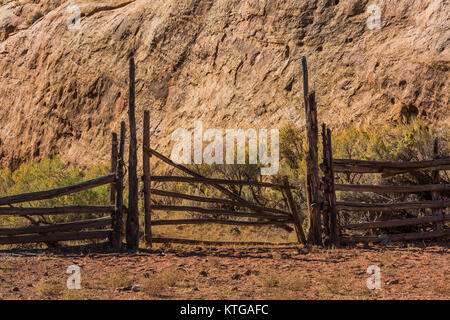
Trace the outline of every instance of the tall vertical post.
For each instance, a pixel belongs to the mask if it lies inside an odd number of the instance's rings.
[[[332,132],[328,127],[327,132],[327,147],[328,149],[327,154],[327,158],[329,174],[329,184],[330,182],[329,189],[329,215],[330,243],[336,246],[339,246],[338,224],[337,215],[338,215],[336,203],[335,180],[333,164],[332,139]]]
[[[319,186],[320,188],[318,161],[318,132],[317,113],[315,97],[315,92],[309,93],[308,84],[308,73],[306,57],[303,57],[302,61],[303,71],[303,83],[306,118],[306,131],[308,146],[308,150],[306,159],[307,165],[307,201],[310,226],[308,236],[308,240],[313,244],[318,245],[322,245],[321,217],[319,207]]]
[[[125,126],[125,122],[121,122],[120,139],[119,149],[118,154],[117,160],[116,175],[116,181],[115,186],[116,190],[115,205],[115,209],[113,221],[113,229],[112,244],[115,249],[121,249],[122,245],[123,215],[123,192],[124,188],[123,184],[124,174],[123,168],[124,162],[124,150],[126,129]]]
[[[112,133],[112,144],[111,155],[110,172],[115,174],[117,178],[117,176],[118,148],[118,144],[117,135],[116,133]],[[111,205],[115,205],[116,199],[116,187],[115,182],[112,182],[110,188],[110,203]]]
[[[149,149],[150,151],[150,114],[147,109],[144,113],[144,121],[143,144],[143,173],[144,195],[144,201],[145,223],[145,240],[147,244],[151,246],[152,244],[151,216],[151,205],[150,182],[150,159],[151,155]]]
[[[135,250],[138,248],[139,236],[138,198],[138,189],[137,166],[137,142],[136,131],[135,108],[135,65],[134,58],[131,56],[129,63],[129,128],[130,132],[129,153],[129,166],[128,170],[129,182],[129,193],[128,210],[126,230],[127,247],[131,250]]]
[[[439,142],[438,138],[435,138],[434,142],[433,151],[433,159],[438,159],[439,157]],[[432,172],[432,180],[433,184],[440,184],[440,177],[439,170],[435,170],[433,171]],[[443,212],[442,208],[433,208],[432,211],[432,215],[435,216],[441,216],[442,218]],[[439,200],[441,199],[440,192],[438,191],[432,191],[432,200]],[[443,223],[440,222],[435,224],[434,229],[436,231],[442,231],[443,229]]]
[[[116,133],[112,133],[111,153],[110,168],[110,172],[115,174],[115,181],[110,184],[110,205],[115,206],[116,202],[116,194],[117,190],[116,189],[117,169],[118,147],[117,135]],[[112,234],[110,238],[111,246],[113,246],[113,240],[114,236]],[[111,215],[113,222],[116,212],[116,211],[114,211]]]
[[[288,176],[284,176],[283,178],[283,182],[285,187],[285,191],[289,208],[295,224],[295,228],[297,236],[299,243],[306,244],[306,238],[303,229],[302,222],[303,222],[297,210],[297,208],[291,192],[291,188],[289,184]]]
[[[330,199],[330,178],[328,160],[328,142],[326,126],[323,122],[322,127],[322,141],[323,161],[322,165],[323,177],[322,181],[323,201],[322,213],[324,230],[325,244],[329,246],[330,238],[330,226],[329,222],[330,208],[329,197]]]

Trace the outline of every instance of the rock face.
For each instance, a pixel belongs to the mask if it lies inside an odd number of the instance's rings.
[[[450,3],[445,0],[379,0],[380,28],[372,28],[377,10],[368,12],[370,2],[365,0],[151,0],[91,2],[87,4],[80,1],[2,1],[0,7],[0,167],[16,167],[21,161],[58,155],[64,160],[82,165],[108,160],[111,130],[118,132],[120,121],[127,119],[127,59],[133,52],[137,66],[137,108],[138,128],[142,129],[142,114],[145,109],[151,110],[152,146],[167,154],[171,133],[178,128],[192,129],[194,120],[201,120],[205,128],[244,128],[249,127],[278,128],[290,121],[300,126],[304,125],[304,118],[301,78],[301,56],[307,56],[310,68],[311,86],[316,92],[320,120],[334,127],[343,127],[351,124],[376,125],[404,118],[424,117],[440,124],[447,130],[450,119],[449,97],[450,37]],[[78,5],[81,16],[79,29],[72,19],[75,13],[71,5]]]

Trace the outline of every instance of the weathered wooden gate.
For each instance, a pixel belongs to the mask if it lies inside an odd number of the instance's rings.
[[[299,243],[307,243],[303,230],[303,220],[297,208],[291,192],[295,187],[291,186],[286,176],[283,184],[277,184],[255,181],[215,179],[207,178],[173,161],[149,147],[149,114],[147,110],[144,115],[144,127],[143,162],[144,173],[143,177],[144,187],[145,235],[147,244],[158,243],[207,244],[216,245],[233,244],[264,245],[276,243],[258,242],[230,242],[208,241],[154,237],[151,227],[166,225],[211,224],[219,224],[249,226],[259,226],[274,225],[289,231],[293,231],[288,225],[293,223]],[[286,202],[289,208],[289,212],[252,203],[242,198],[225,187],[229,185],[250,186],[273,188],[284,192]],[[229,199],[204,197],[151,188],[151,182],[183,182],[208,185],[218,190]],[[230,209],[213,209],[196,206],[179,206],[152,204],[151,200],[152,196],[166,197],[189,200],[202,203],[226,204]],[[199,219],[165,220],[152,220],[151,213],[158,210],[190,212],[199,213],[208,217]],[[150,159],[153,156],[189,176],[154,176],[150,174]],[[253,221],[242,221],[215,218],[210,215],[217,215],[252,219]],[[248,211],[242,211],[238,208],[244,208]],[[280,243],[284,246],[288,243]]]
[[[18,228],[0,228],[0,245],[30,243],[44,243],[53,244],[59,241],[68,241],[109,238],[114,248],[120,248],[122,240],[122,213],[123,171],[122,166],[123,162],[124,126],[124,122],[122,125],[120,153],[117,149],[117,135],[113,133],[112,144],[111,171],[110,174],[77,184],[50,190],[17,195],[0,197],[0,215],[20,216],[24,217],[50,215],[81,214],[89,213],[103,215],[109,214],[111,216],[99,218],[72,222],[41,225],[37,224]],[[27,202],[51,199],[104,185],[111,184],[111,201],[109,205],[98,206],[82,205],[45,208],[41,207],[14,207],[13,205]],[[86,229],[95,229],[83,232]]]
[[[440,184],[439,171],[444,170],[450,170],[450,157],[425,161],[409,162],[393,162],[340,159],[333,159],[332,155],[331,132],[324,124],[322,134],[324,154],[324,160],[321,166],[324,177],[322,187],[324,198],[324,207],[323,214],[325,225],[329,225],[325,230],[325,237],[330,239],[333,244],[347,244],[360,242],[371,243],[432,239],[441,238],[450,235],[450,230],[444,227],[445,221],[450,221],[450,217],[444,209],[450,207],[450,200],[442,199],[439,192],[450,191],[450,184]],[[418,171],[432,171],[433,184],[423,185],[401,185],[397,186],[387,185],[369,185],[335,184],[335,173],[352,173],[367,174],[380,173],[391,176]],[[416,202],[378,203],[346,202],[336,201],[336,191],[351,192],[369,192],[381,194],[410,193],[408,194],[431,192],[433,200]],[[432,209],[432,215],[412,218],[365,222],[340,226],[337,217],[341,211],[353,212],[357,211],[376,212],[383,212],[401,210],[411,210],[414,209]],[[428,225],[434,224],[434,231],[403,233],[361,236],[356,235],[350,236],[338,236],[337,231],[377,229],[386,229],[407,226]],[[435,154],[437,157],[437,139],[435,145]]]

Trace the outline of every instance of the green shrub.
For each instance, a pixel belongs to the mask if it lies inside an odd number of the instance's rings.
[[[41,191],[57,188],[70,185],[104,175],[109,174],[109,166],[102,164],[95,165],[84,172],[73,166],[67,166],[59,159],[46,159],[39,162],[28,162],[21,165],[18,169],[13,172],[8,169],[0,170],[0,196],[6,196],[25,193]],[[78,205],[105,205],[109,203],[109,184],[91,189],[53,199],[22,203],[14,206],[29,207],[48,207]],[[48,216],[48,222],[79,220],[79,216],[72,215]],[[24,222],[22,218],[12,217],[0,217],[0,224],[20,224]],[[90,218],[96,215],[86,215],[81,218]]]

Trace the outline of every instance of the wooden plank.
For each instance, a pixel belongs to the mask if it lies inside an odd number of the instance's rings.
[[[128,206],[128,210],[126,226],[126,236],[127,248],[131,250],[135,250],[138,248],[139,240],[139,224],[138,191],[137,164],[137,136],[136,131],[135,108],[135,65],[134,58],[131,56],[129,63],[129,121],[130,138],[129,147],[128,184],[129,193]]]
[[[335,186],[337,191],[356,192],[362,192],[385,193],[415,193],[437,191],[450,191],[450,184],[443,184],[421,185],[407,185],[401,186],[379,185],[356,185],[338,184]]]
[[[246,246],[295,246],[299,243],[281,243],[259,242],[232,242],[214,241],[210,241],[194,240],[186,239],[164,238],[153,238],[153,243],[172,243],[177,244],[200,245],[223,246],[231,246],[235,245]]]
[[[413,233],[397,234],[387,235],[390,241],[394,242],[399,241],[409,241],[431,239],[435,239],[450,236],[450,230],[445,230],[441,231]],[[349,237],[341,237],[340,241],[345,244],[364,243],[379,243],[385,240],[387,237],[375,236],[351,236]]]
[[[194,178],[207,179],[201,175],[179,164],[174,163],[173,161],[158,152],[157,151],[150,148],[149,151],[151,155],[153,155],[168,164],[178,169],[183,172],[188,174],[194,177]],[[215,183],[211,183],[212,186],[226,195],[233,199],[245,201],[244,199],[219,184]],[[153,175],[150,179],[152,181],[158,181],[156,176],[155,178]],[[174,181],[177,182],[184,182],[182,181]],[[180,178],[184,178],[186,177],[182,177]],[[193,181],[196,182],[198,181]]]
[[[366,229],[385,228],[397,227],[417,225],[432,223],[447,221],[450,221],[450,216],[441,217],[433,216],[416,218],[403,219],[399,219],[384,221],[366,222],[364,223],[350,224],[344,227],[347,229],[362,230]]]
[[[307,180],[309,184],[308,192],[310,196],[306,198],[310,201],[308,206],[310,225],[309,233],[308,237],[312,244],[318,245],[322,245],[322,237],[321,216],[319,208],[320,204],[319,194],[320,182],[319,178],[318,155],[318,134],[317,111],[314,91],[309,94],[307,108],[306,106],[307,118],[307,136],[308,146],[307,167]]]
[[[308,239],[312,244],[321,245],[322,243],[321,217],[319,207],[319,189],[320,187],[318,161],[318,133],[317,110],[315,99],[315,92],[309,93],[309,79],[307,61],[306,57],[302,56],[303,85],[304,102],[306,117],[306,135],[308,147],[306,158],[306,164],[307,168],[306,173],[306,194],[309,219],[309,226]]]
[[[113,132],[112,134],[111,151],[110,168],[110,172],[115,174],[116,178],[117,178],[116,172],[117,168],[118,160],[118,141],[117,134]],[[111,206],[115,206],[116,202],[116,196],[117,192],[116,188],[116,184],[114,181],[110,186],[110,204]],[[114,219],[115,211],[115,209],[111,214],[111,219]],[[110,239],[111,246],[113,246],[113,238]]]
[[[440,184],[440,174],[438,170],[434,170],[433,172],[432,170],[432,183],[435,184]],[[434,155],[434,159],[437,159],[439,156],[439,141],[437,137],[434,142],[434,146],[433,151]],[[442,208],[433,208],[432,211],[432,215],[435,216],[439,217],[443,217],[443,212]],[[441,200],[441,196],[439,191],[432,191],[432,200],[435,201]],[[442,223],[436,223],[434,227],[435,232],[436,231],[442,231],[444,227]]]
[[[95,239],[100,239],[109,238],[111,234],[112,230],[97,230],[93,231],[76,232],[66,233],[56,233],[45,235],[32,235],[18,236],[4,237],[0,237],[0,245],[11,244],[34,243],[45,242],[68,241],[86,240]]]
[[[262,213],[242,212],[224,209],[210,209],[198,207],[190,206],[184,206],[162,205],[152,205],[151,208],[153,210],[164,211],[195,212],[207,214],[229,215],[239,217],[260,218],[264,218],[273,220],[284,221],[288,221],[289,217],[282,215],[268,214]]]
[[[334,171],[337,172],[371,173],[387,173],[389,174],[406,172],[411,171],[436,170],[450,170],[450,157],[447,158],[431,160],[411,162],[392,162],[380,161],[360,160],[338,159],[334,159],[333,162]]]
[[[412,209],[435,208],[443,208],[450,207],[450,200],[442,200],[438,201],[429,201],[415,202],[393,203],[385,204],[375,203],[371,204],[367,203],[347,202],[337,202],[337,207],[339,210],[358,211],[386,211],[403,210]]]
[[[323,221],[324,241],[326,245],[330,245],[330,223],[329,218],[331,209],[330,204],[330,167],[328,159],[328,154],[329,150],[328,146],[328,141],[326,129],[326,125],[324,122],[322,125],[322,152],[323,164],[321,167],[323,174],[321,187],[323,194],[323,200],[322,213]]]
[[[0,207],[0,216],[3,215],[32,216],[30,215],[51,215],[74,214],[81,214],[96,213],[100,214],[113,212],[116,208],[113,206],[66,206],[62,207],[51,207],[47,208],[31,207],[24,207],[26,208],[18,207]]]
[[[151,230],[151,195],[150,180],[147,178],[150,177],[150,154],[148,151],[150,148],[150,114],[147,109],[144,113],[144,120],[143,143],[143,176],[144,208],[144,216],[145,220],[144,235],[147,245],[151,246],[152,231]]]
[[[196,172],[193,171],[181,165],[175,163],[171,160],[163,155],[154,150],[150,148],[149,151],[151,155],[153,155],[168,164],[190,175],[195,178],[205,178],[205,177]],[[238,195],[219,184],[215,183],[210,185],[232,199],[250,204],[252,203],[244,199]],[[292,228],[286,225],[285,228],[286,231],[291,232]],[[250,209],[258,213],[259,210]]]
[[[271,225],[278,226],[283,225],[286,223],[294,223],[293,219],[282,223],[274,221],[237,221],[233,220],[213,219],[179,219],[177,220],[156,220],[152,222],[152,226],[171,225],[181,225],[204,224],[214,224],[229,225],[252,226],[262,226]]]
[[[244,207],[262,211],[275,213],[287,215],[290,215],[290,213],[285,211],[273,208],[265,207],[251,204],[240,201],[235,201],[227,199],[213,198],[203,197],[184,194],[156,189],[150,189],[151,194],[160,196],[164,196],[173,198],[177,198],[195,201],[209,203],[217,203],[226,204],[231,206]]]
[[[332,132],[328,127],[327,132],[328,146],[328,161],[330,170],[329,174],[330,178],[330,242],[336,246],[339,246],[339,238],[338,213],[336,196],[335,187],[335,176],[334,169],[332,165],[333,160],[332,143]]]
[[[117,135],[116,133],[112,133],[111,153],[110,168],[111,173],[117,174],[116,173],[118,158],[118,144]],[[113,182],[112,184],[111,182],[110,193],[110,203],[111,205],[115,205],[116,199],[116,189],[115,182]]]
[[[124,150],[126,129],[125,126],[125,122],[121,121],[121,126],[120,139],[118,159],[116,173],[117,177],[116,186],[117,195],[116,196],[116,202],[113,221],[112,227],[113,231],[112,238],[112,244],[113,248],[117,249],[121,249],[123,236],[122,234],[123,226],[123,192],[124,188],[123,184],[124,174],[123,168],[124,162]]]
[[[303,230],[303,221],[300,216],[298,211],[290,189],[289,186],[288,176],[283,176],[284,180],[286,196],[293,220],[295,221],[295,228],[297,236],[299,243],[306,244],[306,237]]]
[[[66,223],[61,223],[48,225],[34,226],[36,225],[26,227],[18,228],[0,228],[0,236],[9,235],[18,235],[39,233],[60,232],[73,231],[85,229],[90,228],[99,228],[111,225],[112,221],[112,217],[105,217],[103,218],[86,220]]]
[[[0,198],[0,206],[5,205],[26,202],[50,199],[78,192],[114,182],[115,180],[115,174],[109,174],[104,176],[69,186],[67,186],[50,190],[30,193],[23,194],[10,196]]]
[[[198,183],[202,183],[212,185],[218,184],[235,185],[248,186],[267,187],[280,189],[284,189],[284,185],[277,184],[254,181],[232,180],[220,179],[206,178],[194,177],[172,176],[150,176],[150,181],[161,182],[175,182]],[[299,189],[296,187],[290,186],[291,189]]]

